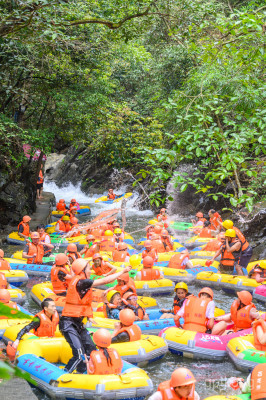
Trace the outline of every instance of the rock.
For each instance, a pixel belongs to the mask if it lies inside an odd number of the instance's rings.
[[[51,153],[47,158],[46,162],[45,163],[45,178],[48,180],[56,180],[56,177],[59,173],[60,175],[60,166],[61,162],[63,165],[63,161],[65,157],[65,154]]]

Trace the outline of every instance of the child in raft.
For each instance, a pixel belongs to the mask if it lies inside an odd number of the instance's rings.
[[[173,303],[173,307],[170,309],[164,309],[164,308],[160,310],[163,314],[160,318],[161,319],[173,318],[177,313],[179,311],[187,297],[191,295],[192,294],[188,292],[188,287],[186,283],[184,282],[180,282],[176,284],[175,289],[175,295]]]
[[[132,292],[126,292],[123,296],[122,300],[126,307],[126,308],[130,309],[134,312],[135,316],[135,321],[145,320],[149,320],[149,317],[144,308],[142,308],[139,304],[138,306],[137,299],[138,301],[137,295]]]
[[[126,307],[122,300],[121,294],[118,291],[114,290],[110,290],[106,295],[106,300],[108,301],[104,301],[104,303],[106,310],[107,318],[114,319],[119,319],[119,315],[120,311]]]

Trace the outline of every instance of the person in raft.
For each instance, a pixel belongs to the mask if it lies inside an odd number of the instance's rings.
[[[252,302],[252,295],[247,291],[241,291],[236,293],[238,298],[231,304],[230,313],[215,318],[215,321],[219,321],[214,327],[211,334],[218,335],[223,335],[229,333],[233,331],[236,332],[240,330],[251,328],[252,322],[256,319],[260,319],[260,315],[256,309],[255,305]],[[233,324],[233,326],[231,329],[227,330],[228,325]]]
[[[114,200],[116,198],[116,194],[114,194],[113,189],[109,189],[108,191],[107,198],[109,200]]]
[[[188,287],[186,283],[184,282],[180,282],[176,284],[175,289],[175,295],[173,303],[173,307],[170,309],[164,309],[164,308],[160,310],[163,314],[160,318],[160,319],[173,318],[181,308],[185,301],[187,297],[191,295],[192,294],[188,292]]]
[[[16,339],[13,343],[12,347],[16,349],[18,346],[19,342],[23,336],[25,334],[33,330],[34,335],[41,337],[54,337],[57,326],[59,322],[59,316],[56,310],[56,306],[54,300],[50,298],[46,298],[41,302],[42,311],[41,311],[35,315],[33,321],[20,330],[20,331],[17,335]]]
[[[43,186],[44,178],[42,170],[43,166],[44,165],[41,165],[39,173],[37,180],[37,199],[41,199],[43,198],[42,196]]]
[[[9,262],[4,259],[4,252],[1,248],[0,251],[0,270],[10,270],[11,267],[10,266]]]
[[[67,292],[65,304],[59,324],[59,328],[62,334],[71,347],[73,355],[69,360],[65,368],[66,372],[71,373],[75,370],[79,373],[84,373],[86,370],[86,364],[84,363],[85,355],[89,357],[91,352],[97,349],[91,338],[83,322],[84,317],[87,317],[88,321],[93,321],[92,300],[93,302],[93,288],[98,286],[105,285],[114,281],[124,273],[130,271],[132,267],[127,267],[121,271],[100,279],[94,281],[90,279],[91,273],[91,268],[88,261],[80,258],[73,262],[72,267],[72,271],[75,275],[71,280]]]
[[[28,241],[26,244],[25,248],[23,250],[22,256],[27,259],[27,264],[42,264],[43,262],[43,258],[45,254],[46,253],[52,250],[54,247],[53,245],[40,240],[40,236],[38,232],[32,232],[30,235],[32,242]]]
[[[266,363],[262,363],[255,366],[252,371],[248,376],[245,382],[242,378],[236,377],[235,380],[236,384],[236,389],[240,388],[242,394],[251,394],[251,400],[265,400],[266,396]]]
[[[188,330],[204,333],[210,333],[214,325],[214,316],[215,304],[213,300],[213,291],[209,287],[205,287],[200,290],[198,297],[193,295],[188,297],[184,303],[181,308],[174,317],[177,326],[180,326],[179,320],[182,316],[184,319],[183,329]]]
[[[28,215],[24,215],[26,216],[23,216],[22,221],[19,223],[18,228],[18,236],[19,236],[24,239],[28,239],[28,238],[30,234],[30,228],[29,223],[31,219]]]
[[[141,339],[141,330],[139,326],[134,324],[135,319],[135,315],[133,311],[129,309],[124,309],[120,311],[119,315],[120,323],[119,323],[115,325],[115,329],[112,335],[112,343],[133,342]]]
[[[156,392],[147,399],[150,400],[201,400],[198,394],[195,390],[195,386],[196,380],[193,374],[189,369],[185,368],[177,368],[172,374],[170,380],[160,383]]]

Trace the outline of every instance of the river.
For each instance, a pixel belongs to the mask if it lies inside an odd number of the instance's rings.
[[[189,368],[194,374],[197,380],[196,388],[202,400],[208,396],[216,394],[228,394],[226,383],[227,379],[233,376],[241,376],[246,379],[246,375],[236,370],[233,365],[228,359],[222,362],[200,361],[180,357],[169,352],[164,359],[151,364],[145,368],[153,382],[155,390],[160,382],[170,379],[171,374],[174,369],[181,366]],[[49,191],[54,193],[57,201],[61,198],[65,199],[67,204],[74,197],[79,203],[90,206],[92,211],[92,216],[96,216],[101,211],[114,208],[114,206],[101,203],[95,203],[96,196],[89,197],[82,192],[79,187],[75,187],[70,185],[60,190],[54,183],[45,183],[44,190]],[[144,227],[148,224],[148,220],[152,219],[153,213],[149,210],[140,211],[133,206],[138,194],[134,194],[127,202],[126,211],[126,231],[132,234],[136,242],[145,234]],[[221,290],[214,290],[214,299],[217,307],[221,308],[228,312],[231,304],[235,297],[232,295],[227,295]],[[31,278],[26,287],[27,299],[24,307],[29,309],[33,313],[39,311],[35,303],[30,299],[30,290],[33,285],[40,282],[41,279]],[[172,306],[173,295],[155,297],[160,307],[168,308]],[[18,250],[18,246],[4,246],[5,256],[10,256],[14,251]],[[40,400],[50,400],[50,397],[35,388],[34,392]],[[193,285],[189,285],[189,291],[196,295],[200,288]],[[178,215],[174,215],[174,220],[182,220]],[[265,308],[260,304],[259,309],[265,311]],[[123,193],[123,188],[120,189],[117,193]],[[181,235],[176,235],[177,238],[182,239]],[[83,220],[87,219],[84,215]]]

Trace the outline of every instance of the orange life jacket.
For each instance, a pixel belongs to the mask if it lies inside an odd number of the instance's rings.
[[[173,255],[169,261],[169,263],[168,267],[170,268],[181,269],[185,269],[186,267],[186,265],[182,265],[183,261],[187,258],[189,258],[189,253],[187,252],[185,253],[177,253]]]
[[[134,281],[132,278],[129,278],[129,282],[123,285],[121,285],[117,284],[113,289],[119,291],[121,297],[128,291],[132,291],[136,296],[136,289]]]
[[[191,294],[188,293],[185,298],[181,299],[178,298],[177,295],[175,295],[173,305],[173,310],[174,314],[178,314],[177,313],[181,308],[183,304],[187,297],[189,297]]]
[[[141,319],[139,320],[143,320],[145,313],[145,309],[138,305],[137,304],[136,309],[135,315]]]
[[[162,400],[194,400],[194,396],[195,386],[194,384],[190,394],[189,397],[185,398],[181,398],[177,395],[175,391],[170,385],[170,380],[168,381],[166,381],[159,384],[158,389],[162,396]]]
[[[59,316],[56,310],[55,313],[52,317],[52,320],[46,315],[44,310],[43,310],[35,315],[35,317],[40,317],[40,326],[36,329],[34,329],[34,334],[39,337],[43,337],[47,336],[50,337],[54,337],[57,325],[58,325],[59,321]]]
[[[153,248],[149,251],[145,250],[147,249],[143,250],[142,255],[143,260],[146,256],[148,256],[152,257],[154,261],[157,261],[158,257],[157,250],[154,248]]]
[[[94,257],[92,256],[100,251],[100,248],[98,244],[96,244],[98,243],[94,244],[88,249],[86,251],[84,255],[85,258]]]
[[[215,252],[219,250],[222,245],[222,243],[219,239],[215,239],[211,241],[210,242],[203,246],[202,250],[205,251],[215,251]]]
[[[250,317],[250,310],[256,306],[252,303],[240,309],[237,309],[239,305],[239,303],[237,299],[232,303],[230,311],[231,315],[231,320],[233,321],[234,325],[234,331],[238,331],[238,330],[251,328],[252,321],[253,321]]]
[[[117,333],[117,335],[123,332],[127,332],[129,336],[130,340],[130,342],[136,341],[141,339],[141,330],[139,326],[134,324],[129,326],[121,328]]]
[[[208,320],[206,317],[206,311],[208,304],[212,299],[204,299],[196,297],[192,295],[188,297],[186,302],[184,306],[184,322],[183,329],[189,330],[203,333],[207,331],[206,324]]]
[[[262,326],[261,327],[264,333],[266,332],[266,324],[264,320],[263,319],[259,319],[261,320],[254,321],[252,325],[253,332],[254,338],[254,342],[255,348],[262,351],[266,351],[266,344],[261,344],[259,340],[258,341],[257,328],[258,326]]]
[[[245,237],[239,229],[234,226],[233,227],[232,229],[234,229],[236,233],[236,237],[241,241],[242,247],[242,251],[246,250],[249,246],[249,241],[248,243]]]
[[[39,172],[38,180],[37,178],[37,184],[39,184],[43,183],[44,179],[43,178],[43,174],[41,169]]]
[[[67,280],[64,282],[59,279],[58,276],[59,271],[61,271],[69,275],[70,273],[66,267],[64,266],[56,266],[55,263],[51,269],[51,280],[53,288],[53,290],[55,294],[59,294],[65,292],[66,292],[67,289],[69,285],[69,281],[71,280]]]
[[[87,317],[89,318],[93,316],[92,307],[91,305],[92,301],[92,289],[89,289],[83,298],[81,299],[76,287],[77,283],[82,279],[84,279],[79,276],[74,276],[71,280],[67,291],[66,300],[64,308],[62,312],[62,316],[77,317],[77,318],[82,317]]]
[[[3,304],[13,309],[19,310],[17,303],[10,301],[7,303],[5,303]],[[3,316],[5,315],[0,315],[0,319],[6,319],[10,317]]]
[[[6,289],[7,287],[7,281],[5,275],[2,273],[0,273],[0,289]]]
[[[113,200],[117,197],[116,196],[113,192],[113,194],[109,194],[109,192],[107,196],[108,200]]]
[[[101,228],[93,228],[91,229],[91,233],[95,238],[96,239],[101,239],[102,234],[104,233]]]
[[[61,218],[58,222],[58,229],[61,231],[65,232],[69,232],[71,229],[71,227],[69,223],[67,221],[66,225],[63,220],[62,222]]]
[[[79,252],[74,252],[76,253],[72,252],[67,252],[67,256],[70,260],[71,264],[74,263],[72,262],[79,258],[81,258],[81,256]]]
[[[129,261],[129,258],[130,256],[127,250],[115,250],[112,255],[113,261],[116,262],[125,262]]]
[[[29,236],[30,232],[30,228],[28,224],[26,224],[22,221],[21,221],[18,226],[18,230],[19,232],[19,227],[22,226],[23,226],[23,232],[20,233],[24,234],[22,235]]]
[[[160,271],[158,269],[154,268],[143,268],[141,271],[141,280],[145,281],[149,281],[159,279],[161,278]]]
[[[167,215],[163,216],[162,214],[158,214],[157,216],[157,220],[158,222],[162,221],[166,221],[168,219]]]
[[[170,238],[163,239],[165,238],[161,238],[161,240],[164,246],[165,252],[168,252],[173,250],[173,246],[170,240],[168,239]]]
[[[65,211],[66,209],[66,207],[65,203],[57,203],[56,206],[56,210],[59,211]]]
[[[94,375],[100,375],[119,374],[121,373],[123,365],[122,360],[116,349],[110,348],[107,349],[107,350],[109,354],[111,363],[109,365],[107,362],[106,356],[104,355],[104,351],[100,348],[97,352],[97,350],[92,351],[90,355],[90,359],[93,363],[94,367]]]
[[[34,245],[33,243],[29,242],[27,245],[29,249],[27,253],[27,255],[32,255],[36,254],[36,256],[33,260],[33,258],[28,258],[27,260],[27,264],[33,264],[31,263],[38,264],[42,264],[42,260],[44,255],[44,249],[42,244],[40,244]]]
[[[107,237],[103,237],[100,244],[100,251],[111,252],[115,250],[115,239],[112,237],[111,236],[108,240]]]
[[[158,253],[162,253],[165,252],[165,248],[161,240],[157,239],[153,240],[151,240],[152,244],[152,248],[156,250]]]
[[[251,374],[251,400],[257,400],[261,399],[266,398],[266,378],[265,380],[266,374],[266,365],[265,363],[261,363],[257,365],[256,365],[253,370]]]
[[[10,270],[10,267],[9,262],[4,259],[0,259],[0,270]]]
[[[45,231],[40,237],[40,240],[45,242],[46,237],[50,238],[49,239],[49,243],[51,243],[51,240],[49,234],[48,235]],[[50,249],[49,252],[51,251]]]
[[[221,265],[225,266],[229,266],[233,267],[236,262],[238,262],[242,251],[240,247],[240,250],[238,251],[232,252],[228,252],[226,249],[226,245],[223,245],[221,255],[221,259],[220,261]],[[229,247],[232,247],[235,243],[235,238],[233,241],[229,243]]]
[[[218,221],[222,222],[222,219],[218,212],[215,212],[213,217],[211,218],[210,219],[210,229],[213,230],[217,230],[215,229],[220,228],[220,224],[216,221]]]
[[[93,269],[96,275],[101,276],[109,272],[110,270],[111,272],[111,269],[104,260],[101,261],[101,265],[99,267],[95,267],[94,263],[92,266],[92,270]]]
[[[207,227],[205,227],[201,229],[198,236],[204,238],[211,238],[213,237],[211,233],[213,231],[209,228]]]

